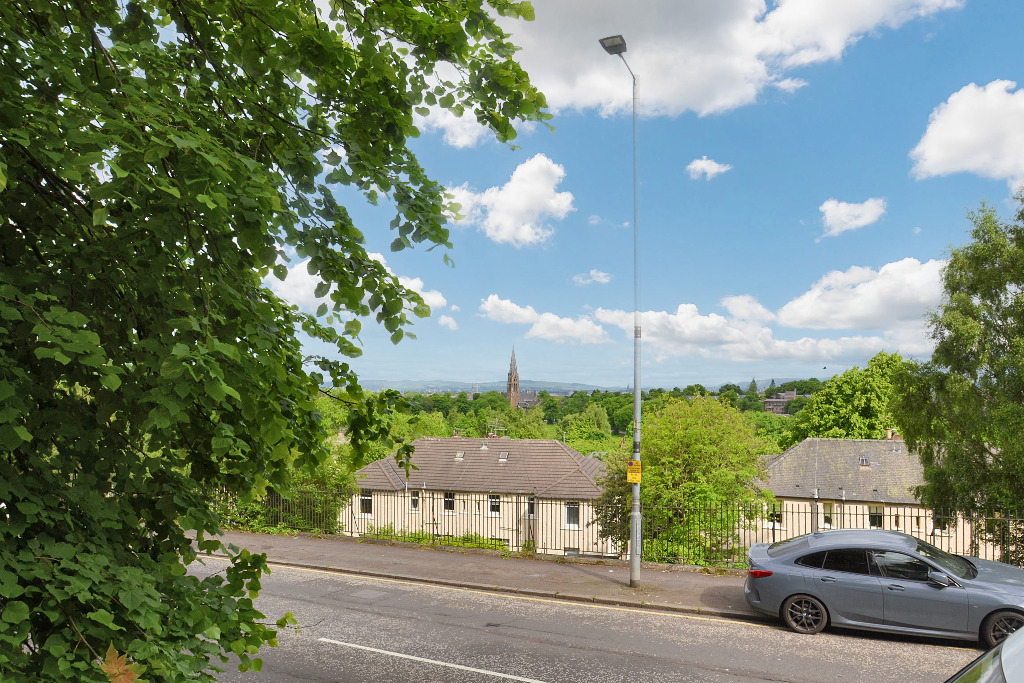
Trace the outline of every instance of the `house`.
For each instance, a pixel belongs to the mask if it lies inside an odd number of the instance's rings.
[[[764,485],[773,493],[776,499],[758,533],[758,540],[780,540],[808,532],[836,528],[875,528],[899,531],[919,537],[941,547],[960,551],[977,546],[969,521],[938,513],[922,505],[914,493],[915,488],[924,484],[923,470],[917,455],[910,452],[898,435],[890,431],[889,438],[876,440],[864,439],[808,438],[779,455],[766,458],[767,480]]]
[[[510,551],[531,550],[543,553],[591,555],[619,555],[614,542],[600,538],[594,519],[593,504],[602,492],[596,481],[605,471],[604,463],[592,456],[584,456],[558,441],[499,438],[425,437],[414,442],[413,465],[408,475],[393,455],[363,467],[355,475],[359,490],[341,516],[345,531],[349,535],[382,535],[399,539],[431,540],[461,544],[467,539]]]

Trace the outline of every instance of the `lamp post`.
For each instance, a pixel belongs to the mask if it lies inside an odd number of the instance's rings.
[[[639,463],[641,459],[640,445],[641,441],[641,386],[640,377],[641,323],[639,285],[640,278],[639,255],[639,227],[637,217],[637,79],[624,57],[627,48],[624,38],[620,35],[600,39],[600,44],[608,54],[620,57],[632,79],[632,144],[633,166],[633,226],[634,248],[634,380],[633,384],[634,422],[632,459]],[[630,522],[630,587],[638,587],[642,553],[640,491],[640,482],[635,482],[632,486],[632,504]]]

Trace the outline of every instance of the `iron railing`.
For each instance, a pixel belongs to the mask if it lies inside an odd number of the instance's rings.
[[[230,495],[218,496],[217,506],[225,526],[259,531],[278,530],[356,536],[452,546],[487,548],[515,553],[537,553],[628,558],[629,501],[606,506],[593,501],[543,498],[528,494],[487,494],[429,491],[355,491],[299,488],[284,496],[272,491],[261,499],[243,505]],[[906,532],[952,553],[994,559],[1024,567],[1024,514],[995,511],[968,516],[938,513],[918,507],[847,503],[815,503],[801,501],[768,504],[705,506],[645,506],[642,513],[643,561],[743,567],[747,550],[752,543],[780,541],[814,531],[843,528],[877,528]]]

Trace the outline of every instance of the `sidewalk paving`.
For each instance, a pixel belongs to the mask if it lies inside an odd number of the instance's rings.
[[[743,593],[744,573],[735,570],[715,575],[680,566],[646,563],[642,566],[637,589],[629,587],[629,563],[619,560],[595,560],[587,558],[534,559],[503,555],[494,551],[422,546],[413,544],[344,537],[314,537],[310,535],[268,535],[230,531],[224,533],[223,541],[256,553],[266,553],[269,562],[281,565],[320,569],[358,575],[405,580],[557,599],[656,609],[751,620],[767,619],[747,605]]]

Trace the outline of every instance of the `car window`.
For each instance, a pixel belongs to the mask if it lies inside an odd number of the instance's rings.
[[[861,574],[870,574],[867,551],[863,549],[837,549],[827,551],[822,569],[833,571],[837,571]]]
[[[884,577],[894,579],[921,581],[928,581],[928,572],[931,568],[925,562],[900,552],[884,550],[874,550],[873,557]]]
[[[820,569],[823,565],[827,551],[820,551],[802,557],[796,560],[796,564],[812,568]]]
[[[950,554],[926,542],[918,540],[916,549],[919,554],[937,564],[946,572],[958,578],[965,579],[974,578],[977,574],[973,565],[962,557]]]
[[[770,545],[767,551],[768,556],[773,558],[780,555],[802,552],[806,550],[809,546],[809,542],[806,535],[777,542]]]

